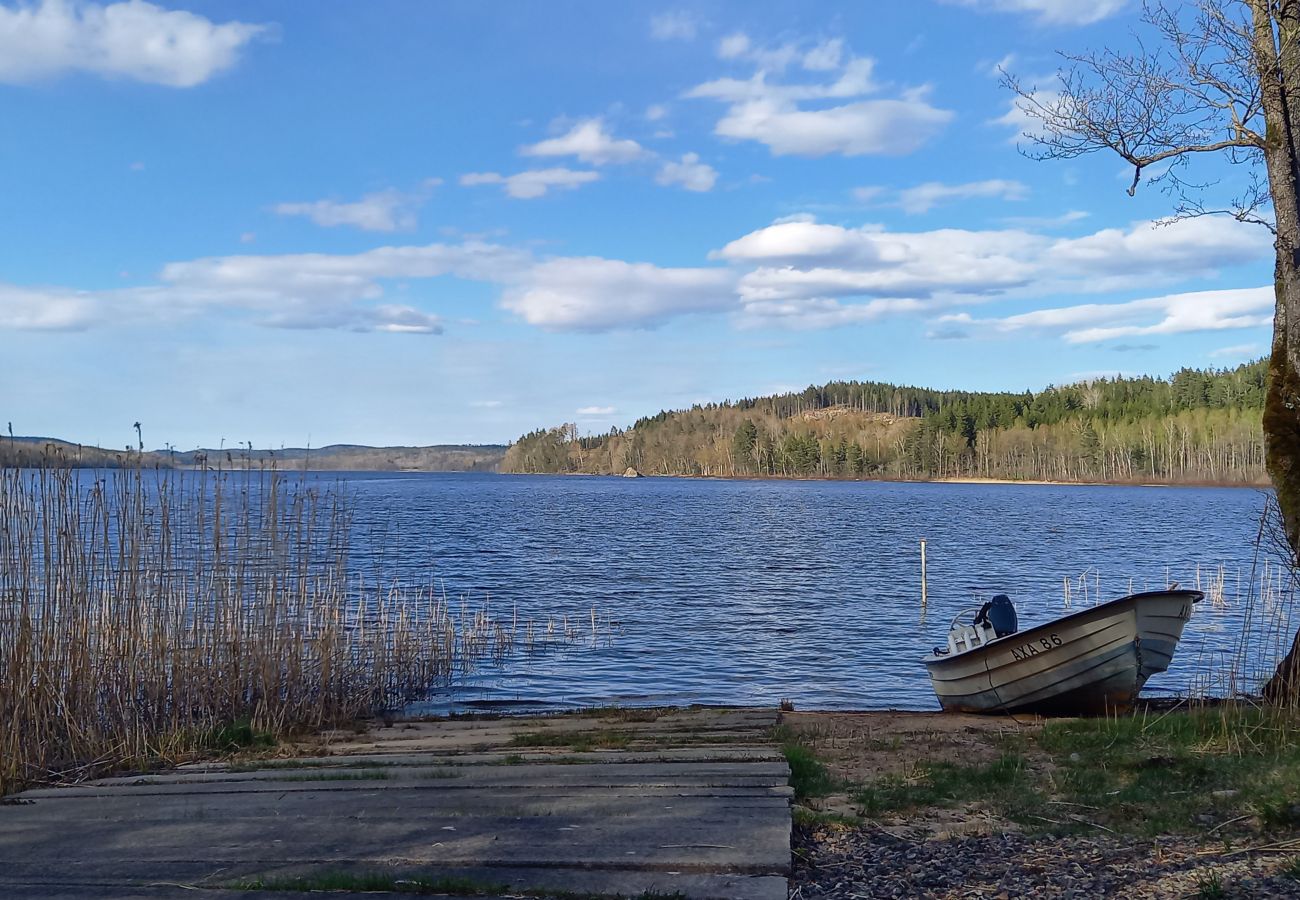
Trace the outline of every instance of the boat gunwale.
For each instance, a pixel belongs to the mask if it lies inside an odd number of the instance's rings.
[[[1148,598],[1160,597],[1183,596],[1190,598],[1193,605],[1204,600],[1204,592],[1196,590],[1179,588],[1175,590],[1147,591],[1132,594],[1074,612],[1024,630],[999,637],[980,646],[971,648],[958,653],[937,655],[933,653],[928,654],[921,660],[929,669],[956,660],[970,658],[974,655],[998,646],[1005,642],[1009,644],[1024,642],[1025,638],[1038,631],[1096,614],[1099,611],[1130,602],[1135,606],[1137,601]]]

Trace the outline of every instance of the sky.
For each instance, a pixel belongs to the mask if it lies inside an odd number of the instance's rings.
[[[567,421],[596,433],[662,410],[855,378],[946,388],[1026,390],[1119,373],[1167,375],[1181,367],[1228,367],[1264,354],[1270,336],[1272,238],[1266,228],[1220,216],[1165,223],[1173,201],[1154,184],[1126,194],[1133,173],[1114,155],[1041,162],[1023,154],[1027,124],[998,70],[1048,92],[1063,51],[1132,46],[1141,8],[1125,0],[929,0],[886,2],[405,2],[0,2],[0,419],[20,435],[54,436],[112,447],[133,444],[138,420],[148,446],[496,443]],[[1243,175],[1225,162],[1205,157],[1192,174],[1225,190]]]

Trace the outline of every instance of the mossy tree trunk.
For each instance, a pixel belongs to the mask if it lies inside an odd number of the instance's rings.
[[[1254,34],[1253,49],[1260,77],[1261,101],[1267,127],[1264,154],[1275,217],[1276,241],[1274,330],[1263,424],[1266,443],[1266,462],[1275,490],[1292,562],[1300,562],[1300,258],[1300,205],[1297,186],[1300,181],[1300,154],[1296,153],[1300,127],[1300,0],[1250,0]],[[1266,698],[1294,703],[1300,696],[1300,630],[1286,656],[1263,690]]]

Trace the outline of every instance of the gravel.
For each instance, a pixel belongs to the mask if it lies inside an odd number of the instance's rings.
[[[1131,900],[1162,898],[1300,898],[1300,881],[1280,871],[1300,855],[1300,848],[1288,854],[1235,852],[1221,842],[1199,842],[1186,838],[1165,838],[1145,841],[1108,836],[1031,837],[1016,833],[936,840],[909,841],[877,828],[818,826],[796,828],[791,900],[822,898],[1069,898],[1122,897]]]

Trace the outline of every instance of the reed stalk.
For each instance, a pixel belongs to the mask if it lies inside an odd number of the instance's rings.
[[[68,779],[179,758],[200,749],[222,728],[236,722],[276,735],[338,723],[404,706],[483,658],[501,660],[515,645],[515,625],[498,625],[483,608],[454,610],[433,586],[417,591],[377,578],[362,580],[349,570],[350,501],[342,488],[285,476],[272,469],[249,472],[150,470],[140,465],[92,473],[50,460],[33,468],[0,468],[0,795],[33,780]]]

